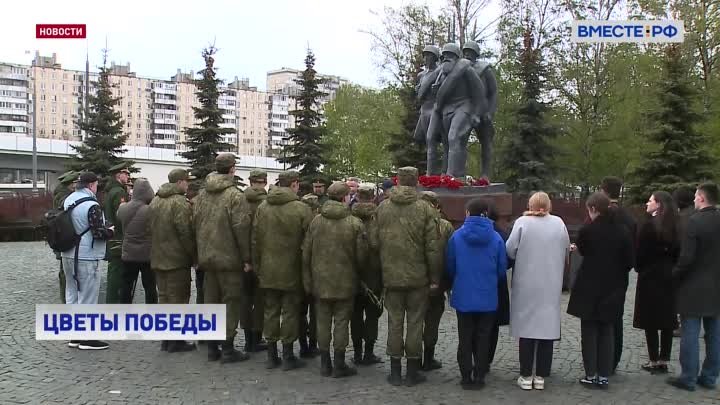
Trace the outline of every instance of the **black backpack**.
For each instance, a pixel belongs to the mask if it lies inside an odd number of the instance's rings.
[[[47,212],[44,217],[44,221],[46,225],[47,231],[46,240],[49,246],[55,251],[64,252],[78,246],[81,238],[90,228],[87,229],[80,234],[77,234],[74,228],[71,215],[73,209],[83,203],[90,201],[98,201],[92,197],[85,197],[76,201],[66,209],[53,209]]]

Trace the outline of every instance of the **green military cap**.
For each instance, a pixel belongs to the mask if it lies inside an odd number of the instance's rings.
[[[298,172],[293,170],[289,170],[291,171],[287,171],[281,172],[278,176],[278,180],[280,180],[288,182],[298,181],[300,177]]]
[[[170,171],[168,175],[168,181],[171,183],[175,183],[182,180],[193,180],[197,177],[191,175],[188,171],[184,169],[177,168]]]
[[[216,171],[221,172],[226,172],[232,167],[236,165],[237,160],[236,156],[232,153],[225,152],[227,153],[222,153],[218,154],[215,160]]]
[[[435,192],[431,191],[424,191],[420,193],[420,198],[428,202],[434,206],[439,206],[440,202],[438,196]]]
[[[317,195],[310,193],[302,197],[301,201],[305,203],[310,206],[310,208],[314,210],[318,208],[319,208],[319,200]]]
[[[129,171],[130,164],[126,161],[123,161],[111,167],[110,166],[109,173],[113,174],[124,171]]]
[[[327,191],[328,196],[339,199],[345,198],[344,197],[349,194],[350,190],[349,186],[347,186],[345,182],[341,182],[334,182],[330,186]]]
[[[326,179],[325,179],[322,177],[318,176],[318,177],[313,178],[312,182],[313,186],[318,185],[320,185],[325,186],[327,183]]]
[[[375,195],[375,189],[374,185],[370,184],[361,184],[358,188],[357,194],[359,199],[365,201],[369,201],[373,199]]]
[[[416,167],[403,167],[398,169],[398,184],[402,186],[416,186],[418,179],[418,171]]]
[[[79,175],[80,174],[74,171],[69,171],[62,174],[58,177],[58,181],[62,184],[70,184],[78,180]]]
[[[254,182],[265,181],[266,183],[267,179],[267,172],[263,170],[255,169],[250,172],[249,177],[249,181]]]

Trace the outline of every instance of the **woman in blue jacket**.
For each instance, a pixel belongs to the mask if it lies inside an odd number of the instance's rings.
[[[488,217],[489,203],[482,199],[473,199],[466,205],[466,219],[462,227],[455,232],[448,243],[446,254],[446,272],[452,283],[452,290],[450,304],[457,312],[459,340],[457,357],[462,379],[461,386],[465,389],[482,388],[488,367],[489,345],[491,331],[495,323],[496,312],[498,307],[498,282],[506,277],[507,259],[505,245],[500,235],[494,230],[493,223]],[[476,378],[473,382],[473,369]]]

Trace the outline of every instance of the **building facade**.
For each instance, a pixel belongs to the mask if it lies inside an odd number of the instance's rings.
[[[29,113],[29,72],[28,68],[20,65],[0,63],[0,134],[29,134],[29,126],[30,122]]]

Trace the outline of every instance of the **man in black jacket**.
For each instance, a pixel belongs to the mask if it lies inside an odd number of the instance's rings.
[[[601,183],[601,191],[610,198],[611,202],[610,209],[615,212],[615,216],[627,229],[634,242],[637,234],[637,223],[630,212],[619,204],[620,195],[623,184],[622,180],[616,177],[604,177]],[[612,373],[614,374],[618,366],[621,359],[623,348],[623,311],[621,313],[613,326],[614,332],[614,360]],[[624,286],[626,292],[629,282],[629,273],[625,278]],[[623,308],[624,306],[624,295],[623,297]]]
[[[669,379],[668,383],[678,388],[693,391],[696,385],[714,390],[720,371],[720,293],[720,210],[716,207],[720,199],[720,193],[716,184],[707,183],[700,185],[697,189],[694,202],[697,212],[689,218],[680,256],[673,272],[673,277],[676,288],[676,306],[682,321],[680,351],[680,360],[682,371],[680,377]],[[705,331],[706,357],[701,370],[699,362],[699,340],[701,323]]]

